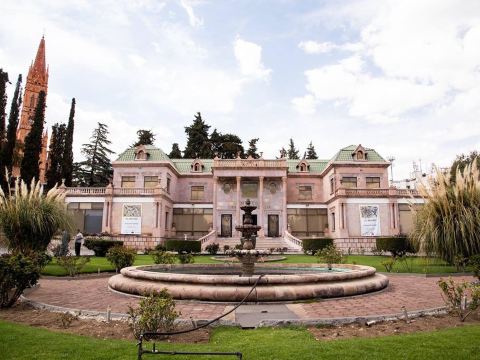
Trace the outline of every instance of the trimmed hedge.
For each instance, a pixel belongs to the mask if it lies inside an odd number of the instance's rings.
[[[179,253],[200,253],[201,251],[201,242],[197,240],[185,240],[171,239],[167,239],[165,244],[167,252],[168,251],[175,251]]]
[[[94,251],[96,257],[105,257],[109,249],[115,246],[123,246],[123,241],[119,241],[108,238],[100,238],[97,237],[93,238],[86,238],[84,242],[84,246],[90,250]]]
[[[315,255],[316,252],[334,244],[333,239],[324,237],[326,238],[308,238],[302,239],[302,243],[303,251],[306,254]]]
[[[386,252],[390,252],[393,257],[402,256],[408,253],[414,253],[416,252],[410,243],[407,237],[403,236],[399,236],[395,237],[381,237],[376,239],[376,246],[377,250],[385,251]]]

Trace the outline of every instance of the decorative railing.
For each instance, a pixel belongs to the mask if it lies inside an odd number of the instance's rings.
[[[116,195],[153,195],[155,191],[155,188],[114,188],[113,190],[113,194]]]
[[[284,236],[284,240],[294,248],[298,250],[302,250],[303,248],[303,243],[301,240],[297,238],[287,231],[285,231]]]
[[[408,197],[411,196],[420,196],[418,190],[414,189],[397,189],[397,195],[400,196]]]
[[[67,195],[104,195],[107,188],[103,187],[67,187],[66,190]]]
[[[283,168],[287,167],[286,159],[267,160],[261,159],[214,159],[214,167],[221,168],[279,168]]]
[[[201,243],[202,249],[203,251],[204,247],[215,240],[216,240],[216,230],[212,230],[206,235],[200,238],[199,240]]]
[[[387,197],[391,196],[396,197],[394,196],[402,197],[419,196],[418,190],[402,189],[397,189],[393,188],[387,189],[373,189],[367,188],[369,189],[355,188],[340,188],[335,191],[335,196],[347,196],[370,197]]]
[[[118,188],[98,187],[67,187],[66,190],[66,194],[72,196],[102,196],[107,194],[122,195],[137,195],[135,196],[144,195],[154,195],[156,190],[158,192],[163,192],[163,189],[149,188]]]

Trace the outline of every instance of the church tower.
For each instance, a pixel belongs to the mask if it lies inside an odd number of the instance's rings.
[[[19,124],[17,131],[17,144],[22,144],[16,149],[19,156],[18,162],[13,169],[13,176],[20,177],[20,165],[23,154],[23,146],[26,137],[30,131],[38,98],[40,92],[44,91],[47,96],[48,92],[48,83],[49,71],[46,64],[45,53],[45,40],[43,35],[36,54],[35,60],[29,69],[26,81],[21,113]],[[45,182],[45,176],[47,160],[48,135],[46,131],[42,139],[42,150],[40,156],[40,161],[39,165],[40,171],[40,179],[42,183]]]

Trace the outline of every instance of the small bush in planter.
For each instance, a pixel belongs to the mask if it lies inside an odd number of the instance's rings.
[[[155,264],[173,264],[176,262],[176,258],[175,254],[170,252],[164,251],[155,251],[151,253]]]
[[[175,251],[179,253],[200,253],[201,251],[201,242],[197,240],[186,240],[168,239],[165,244],[166,246],[166,250],[169,251]]]
[[[213,255],[217,254],[220,248],[220,245],[217,243],[213,243],[208,245],[207,245],[205,249],[209,254]]]
[[[393,257],[400,257],[405,255],[408,253],[415,253],[414,249],[411,245],[407,237],[403,236],[397,236],[395,237],[381,237],[376,239],[376,247],[377,251],[390,252]]]
[[[315,255],[316,252],[330,245],[333,245],[333,239],[329,238],[304,238],[306,239],[302,239],[302,244],[303,250],[305,254]]]
[[[194,256],[192,254],[186,253],[179,253],[177,256],[181,264],[190,264],[195,262]]]
[[[123,241],[112,240],[111,238],[101,237],[87,237],[84,242],[84,246],[90,250],[94,251],[96,257],[105,257],[109,249],[115,246],[119,246],[123,245]]]
[[[56,257],[57,262],[59,266],[66,270],[69,276],[74,277],[79,273],[80,273],[84,266],[90,261],[90,257],[80,256],[75,256],[71,254],[68,254],[64,256]]]
[[[317,251],[316,254],[319,263],[326,263],[329,269],[332,269],[332,264],[338,264],[342,263],[343,257],[343,255],[341,251],[337,249],[335,245],[331,244],[333,245],[329,245],[322,249]]]
[[[111,264],[115,266],[117,272],[123,268],[128,267],[133,265],[136,257],[136,252],[134,249],[130,249],[123,246],[114,246],[108,250],[106,255],[107,259]]]

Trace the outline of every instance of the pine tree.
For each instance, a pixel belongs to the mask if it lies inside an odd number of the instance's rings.
[[[7,98],[7,93],[6,91],[7,83],[9,83],[8,73],[3,71],[0,67],[0,144],[3,144],[5,137],[6,116]]]
[[[296,149],[292,138],[290,138],[289,144],[289,148],[287,152],[287,155],[289,159],[299,159],[299,153],[298,149]]]
[[[251,157],[255,159],[261,158],[260,157],[258,153],[257,143],[259,139],[260,138],[254,138],[249,141],[249,147],[246,153],[246,156],[248,157],[252,156]]]
[[[237,135],[231,134],[222,134],[220,138],[221,138],[221,151],[218,157],[225,159],[235,159],[237,156],[244,157],[244,149],[242,145],[242,141]]]
[[[110,155],[115,153],[107,147],[111,144],[111,141],[107,139],[109,132],[106,124],[98,123],[98,127],[94,130],[90,139],[90,143],[82,145],[81,153],[85,156],[86,160],[79,163],[80,169],[76,176],[81,179],[82,185],[91,186],[107,186],[113,174],[113,170],[109,156]]]
[[[62,177],[63,173],[62,171],[63,157],[65,152],[66,138],[67,128],[65,124],[58,124],[58,123],[52,126],[52,131],[50,143],[49,148],[49,163],[48,168],[46,174],[46,188],[49,189],[53,188],[54,186],[62,183]]]
[[[213,129],[215,130],[211,133],[210,138],[211,150],[214,157],[217,156],[221,159],[222,147],[222,137],[221,133],[218,132],[217,129]]]
[[[185,127],[185,131],[187,135],[187,144],[185,148],[184,154],[184,158],[204,158],[206,159],[213,158],[213,154],[209,138],[209,132],[210,126],[205,123],[202,118],[200,112],[197,112],[193,121],[192,125]]]
[[[308,146],[305,158],[308,159],[318,159],[318,157],[316,153],[315,149],[311,141]]]
[[[167,156],[171,159],[178,159],[182,158],[182,154],[180,149],[178,143],[173,143],[172,145],[172,149],[169,155]]]
[[[137,131],[138,140],[132,146],[132,147],[136,147],[142,145],[154,145],[155,138],[155,134],[150,130],[145,130],[141,129]]]
[[[42,147],[42,139],[45,114],[45,92],[41,91],[38,98],[38,102],[36,107],[32,125],[30,131],[26,137],[24,147],[24,152],[21,164],[20,171],[21,177],[26,183],[29,186],[33,178],[34,179],[38,180],[40,175],[39,164]]]
[[[6,136],[6,141],[3,147],[2,156],[2,162],[3,166],[8,169],[9,174],[12,170],[13,162],[15,156],[16,140],[16,133],[18,125],[21,105],[22,101],[21,95],[22,91],[21,87],[22,79],[21,73],[18,77],[14,93],[11,104],[7,129]],[[4,182],[4,170],[2,167],[1,172],[1,178]],[[4,190],[6,189],[4,186]]]
[[[73,143],[74,125],[74,121],[76,101],[75,98],[72,98],[71,106],[68,123],[66,130],[64,142],[64,146],[62,159],[61,166],[61,178],[64,182],[67,187],[72,187],[73,167]]]

